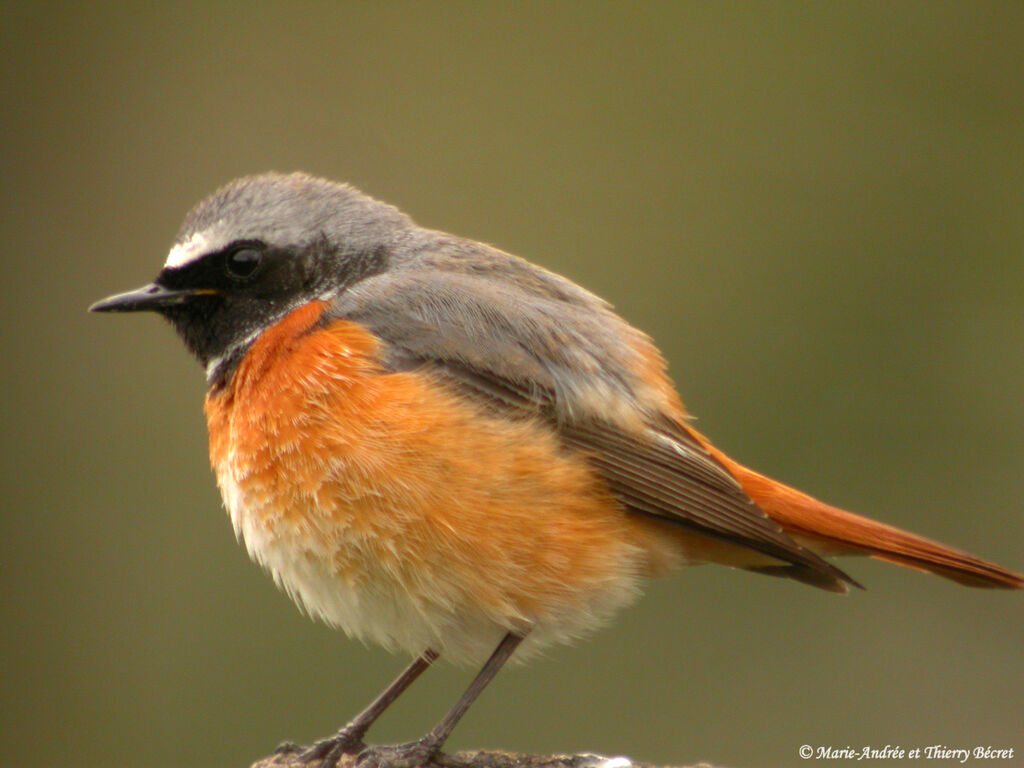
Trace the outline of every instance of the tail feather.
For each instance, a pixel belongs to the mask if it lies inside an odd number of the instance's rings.
[[[1024,576],[967,553],[892,526],[827,505],[806,494],[764,476],[737,463],[714,447],[701,435],[693,431],[695,436],[703,445],[737,480],[753,501],[797,540],[824,555],[863,554],[880,560],[942,576],[967,586],[977,587],[1019,589],[1024,588]]]

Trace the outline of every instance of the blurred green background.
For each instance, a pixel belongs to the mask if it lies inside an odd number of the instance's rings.
[[[741,461],[835,503],[933,536],[1024,569],[1024,10],[1020,3],[504,3],[276,4],[184,2],[159,9],[110,4],[5,4],[0,40],[2,107],[3,489],[0,521],[2,746],[7,764],[245,766],[286,738],[309,741],[342,723],[406,662],[305,620],[236,545],[206,462],[202,372],[157,318],[87,316],[89,302],[153,278],[188,207],[235,175],[298,168],[348,181],[407,210],[422,224],[482,239],[566,274],[612,301],[626,318],[655,336],[701,429]],[[870,561],[845,562],[869,590],[843,599],[795,584],[707,567],[656,584],[612,629],[499,677],[455,733],[451,747],[611,753],[662,763],[709,762],[753,768],[797,765],[799,745],[1024,747],[1024,595],[976,591]],[[443,666],[430,672],[372,733],[377,740],[409,739],[431,726],[468,682],[469,672]]]

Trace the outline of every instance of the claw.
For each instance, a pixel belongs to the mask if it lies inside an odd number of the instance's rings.
[[[273,754],[289,754],[302,751],[301,745],[290,741],[283,741],[275,748]]]
[[[318,741],[303,751],[296,758],[298,762],[304,765],[311,763],[319,763],[322,768],[333,768],[344,754],[359,754],[367,748],[360,737],[344,728],[334,736]]]

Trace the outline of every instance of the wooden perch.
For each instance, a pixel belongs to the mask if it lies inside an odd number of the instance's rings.
[[[567,755],[535,755],[495,751],[464,751],[452,754],[440,754],[428,764],[425,768],[657,768],[650,764],[636,763],[624,757],[608,757],[591,753]],[[328,768],[301,763],[297,758],[303,748],[293,744],[284,744],[271,755],[252,764],[251,768]],[[355,768],[357,756],[353,754],[344,754],[337,764],[337,768]],[[717,768],[707,763],[699,763],[689,766],[680,766],[677,768]]]

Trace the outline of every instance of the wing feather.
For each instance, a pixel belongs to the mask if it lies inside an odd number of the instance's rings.
[[[543,269],[524,282],[514,270],[495,269],[476,275],[457,263],[447,269],[436,258],[425,268],[405,267],[360,282],[335,300],[328,315],[362,323],[387,343],[383,362],[393,371],[416,369],[506,417],[545,420],[559,435],[566,449],[584,455],[624,506],[635,513],[667,521],[706,536],[760,552],[780,561],[764,572],[789,576],[833,591],[845,591],[845,583],[856,584],[847,575],[795,541],[751,500],[734,477],[680,424],[675,414],[654,411],[642,396],[635,348],[647,338],[620,319],[601,301]],[[601,393],[610,403],[604,413],[592,393]],[[618,419],[623,402],[635,419]],[[556,281],[555,289],[540,289],[545,280]]]

